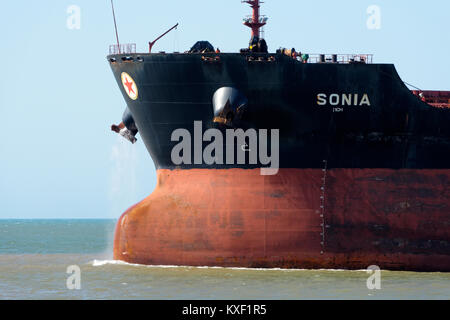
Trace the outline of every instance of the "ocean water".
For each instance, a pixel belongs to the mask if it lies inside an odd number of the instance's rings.
[[[0,220],[0,299],[191,299],[198,300],[213,299],[274,300],[306,299],[450,299],[450,273],[425,273],[381,271],[381,290],[368,290],[366,282],[370,275],[365,271],[323,270],[273,270],[226,268],[200,268],[177,266],[150,266],[134,265],[112,260],[112,243],[115,224],[115,220]],[[67,285],[68,278],[75,274],[67,273],[68,266],[79,266],[80,289],[69,289]]]

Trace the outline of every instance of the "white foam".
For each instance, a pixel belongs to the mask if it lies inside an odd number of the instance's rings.
[[[112,265],[126,265],[143,266],[141,265],[135,264],[131,264],[123,261],[117,260],[96,260],[96,259],[92,261],[92,266],[97,267],[97,266]]]
[[[255,271],[280,271],[284,272],[307,271],[318,271],[341,272],[368,272],[364,269],[360,270],[333,269],[293,269],[271,268],[256,268],[234,267],[206,266],[194,266],[172,265],[148,265],[129,263],[124,261],[118,260],[96,260],[96,259],[91,262],[94,267],[109,265],[115,265],[130,266],[152,268],[175,268],[198,269],[219,269],[232,270]]]

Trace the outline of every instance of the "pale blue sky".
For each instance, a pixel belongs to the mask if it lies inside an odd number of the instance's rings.
[[[114,32],[109,0],[33,1],[16,0],[3,3],[0,12],[0,56],[3,63],[0,81],[0,105],[3,136],[0,140],[0,218],[116,218],[129,206],[149,195],[155,186],[156,178],[154,167],[141,141],[132,146],[121,140],[109,130],[111,124],[120,120],[125,104],[105,58],[110,44],[115,42]],[[450,90],[449,32],[450,28],[450,2],[442,0],[419,1],[403,0],[332,0],[312,1],[290,0],[266,0],[261,12],[269,16],[265,37],[272,52],[281,46],[314,53],[374,53],[376,62],[394,63],[403,79],[424,89]],[[223,51],[237,51],[248,44],[249,30],[242,25],[242,19],[251,10],[238,0],[180,0],[162,1],[116,0],[115,4],[121,43],[136,42],[138,51],[146,51],[148,42],[179,21],[180,28],[156,44],[155,51],[185,51],[198,40],[208,40]],[[70,30],[66,27],[67,9],[71,4],[81,7],[81,30]],[[381,30],[369,30],[366,26],[368,5],[378,5],[381,9]]]

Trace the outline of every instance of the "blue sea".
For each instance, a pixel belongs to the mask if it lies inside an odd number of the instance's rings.
[[[204,300],[225,299],[261,300],[320,299],[450,299],[450,273],[422,273],[381,271],[380,278],[381,289],[370,290],[367,286],[367,280],[371,275],[364,270],[358,271],[332,270],[299,270],[216,268],[199,268],[183,266],[151,266],[135,265],[112,260],[112,247],[115,224],[116,220],[0,220],[0,299],[184,299]]]

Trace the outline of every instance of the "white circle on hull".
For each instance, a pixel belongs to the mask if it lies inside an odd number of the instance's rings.
[[[121,80],[125,91],[129,97],[130,99],[135,100],[138,98],[138,89],[136,84],[132,77],[127,73],[126,72],[122,72],[121,76]]]

